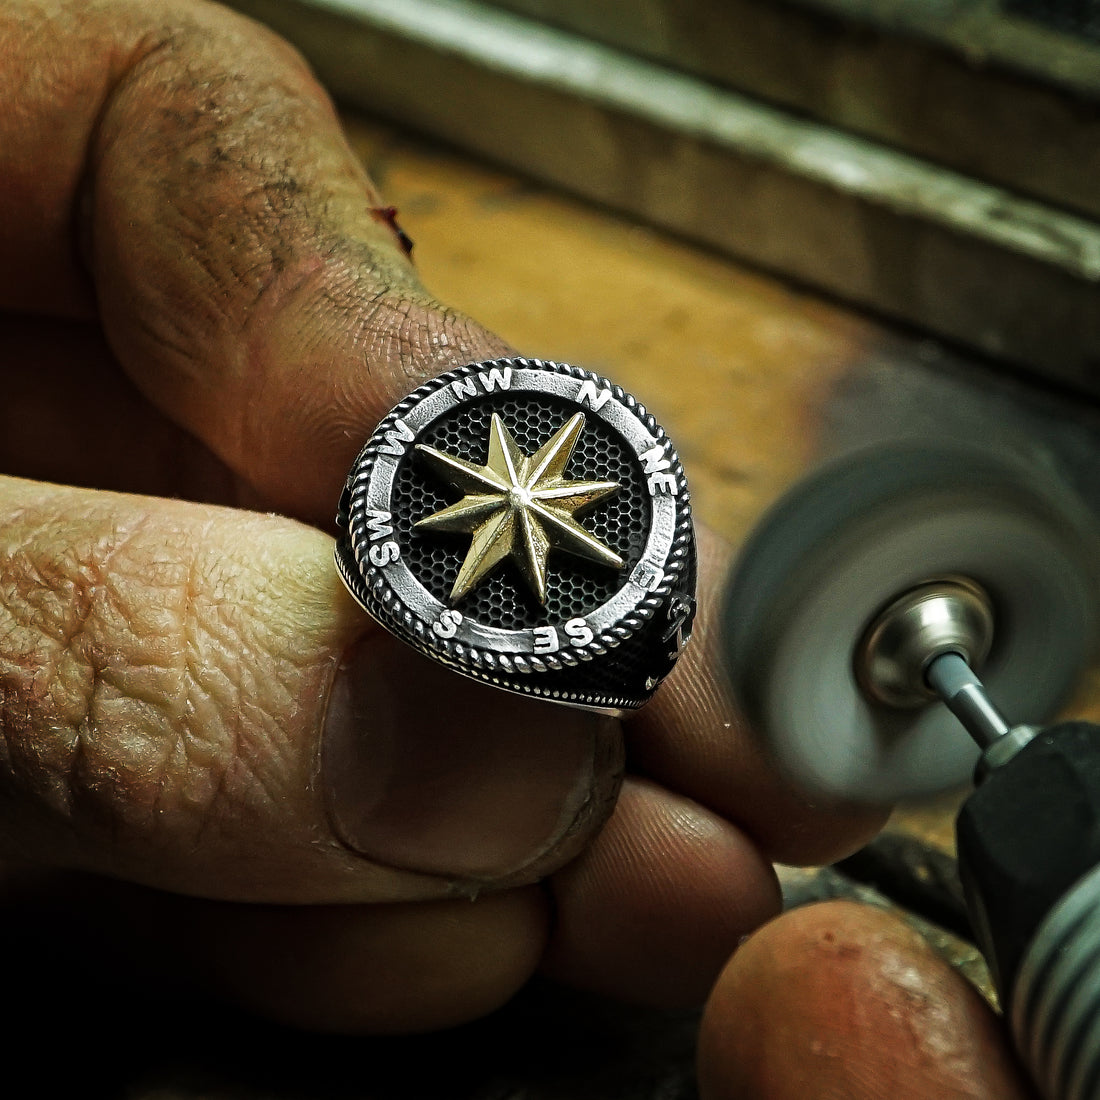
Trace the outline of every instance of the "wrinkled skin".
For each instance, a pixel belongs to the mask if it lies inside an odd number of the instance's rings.
[[[650,707],[621,728],[615,723],[486,690],[431,667],[374,627],[346,597],[331,565],[330,516],[350,460],[381,415],[420,381],[454,365],[510,351],[501,339],[434,300],[420,284],[373,186],[343,140],[331,105],[295,52],[260,26],[199,0],[10,0],[0,5],[0,322],[7,388],[0,464],[0,840],[6,892],[42,889],[102,916],[103,935],[142,945],[133,964],[150,984],[182,976],[291,1024],[343,1031],[406,1031],[439,1027],[481,1015],[508,999],[536,970],[598,992],[658,1004],[700,1003],[742,938],[776,913],[779,894],[769,860],[824,861],[851,851],[881,825],[880,811],[815,804],[786,786],[758,751],[715,672],[714,605],[726,550],[702,532],[702,599],[696,643]],[[783,937],[797,949],[826,925],[859,942],[873,916],[784,917],[737,954],[709,1007],[702,1076],[712,1097],[741,1080],[729,1058],[748,1019],[761,1035],[788,1036],[793,1052],[740,1095],[782,1096],[815,1053],[801,1030],[831,1011],[835,982],[873,989],[877,974],[824,952],[809,967],[821,981],[791,979]],[[1006,1059],[983,1006],[916,942],[899,938],[894,949],[919,990],[989,1041],[951,1052],[952,1081],[970,1081],[965,1096],[1008,1096]],[[884,1080],[901,1063],[940,1096],[937,1058],[911,1059],[936,1013],[917,1014],[901,1029],[871,1012],[835,1024],[861,1062],[833,1067],[862,1081]],[[93,890],[74,871],[105,876]]]

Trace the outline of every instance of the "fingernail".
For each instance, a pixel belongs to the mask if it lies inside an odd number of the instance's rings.
[[[379,632],[358,643],[345,656],[333,683],[323,734],[322,766],[331,822],[344,843],[369,859],[406,870],[488,880],[505,878],[542,859],[575,833],[587,814],[598,820],[599,789],[607,787],[610,742],[618,743],[617,723],[594,715],[506,693],[461,677]]]

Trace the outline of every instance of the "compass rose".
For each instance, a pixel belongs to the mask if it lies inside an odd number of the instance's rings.
[[[617,490],[618,482],[567,480],[563,474],[586,422],[583,413],[576,413],[533,456],[524,455],[498,414],[492,414],[487,464],[478,465],[420,443],[416,448],[439,475],[465,494],[461,500],[415,523],[417,529],[471,534],[471,543],[450,595],[452,605],[465,596],[506,559],[512,560],[539,602],[545,606],[547,558],[552,550],[560,550],[618,570],[624,560],[573,518]]]

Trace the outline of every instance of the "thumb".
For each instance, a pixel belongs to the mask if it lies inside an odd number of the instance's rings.
[[[291,520],[193,504],[56,487],[0,478],[0,837],[0,854],[103,872],[167,889],[219,898],[287,902],[409,900],[533,878],[566,859],[598,821],[612,793],[618,738],[613,722],[499,692],[489,693],[419,657],[367,623],[342,590],[328,537]]]

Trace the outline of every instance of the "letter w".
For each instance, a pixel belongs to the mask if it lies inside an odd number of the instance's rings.
[[[512,375],[512,367],[498,368],[494,367],[487,372],[480,373],[478,377],[486,392],[491,392],[498,386],[502,389],[509,389]]]
[[[370,533],[369,537],[370,541],[376,541],[390,536],[394,530],[390,524],[393,515],[387,511],[368,509],[366,513],[366,525]]]
[[[414,438],[414,434],[401,418],[397,418],[394,423],[394,428],[384,431],[385,441],[378,446],[380,452],[400,457],[404,454],[407,446]]]

